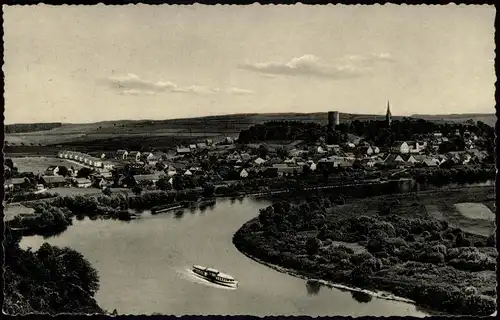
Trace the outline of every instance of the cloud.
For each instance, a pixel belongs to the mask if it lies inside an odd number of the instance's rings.
[[[316,56],[309,54],[294,58],[285,63],[279,62],[271,62],[247,63],[239,65],[239,68],[267,75],[304,76],[310,76],[335,79],[346,79],[358,77],[365,75],[374,71],[375,64],[393,62],[395,61],[390,54],[380,53],[382,54],[360,55],[350,55],[337,60],[335,63],[326,63]]]
[[[228,93],[238,95],[247,95],[254,94],[254,92],[250,90],[233,87],[229,88],[227,90]]]
[[[225,93],[238,95],[254,93],[251,90],[235,88],[229,88],[225,90],[198,85],[194,85],[183,87],[169,81],[166,82],[162,81],[151,81],[142,79],[135,74],[131,73],[125,76],[115,76],[107,78],[106,82],[112,89],[117,91],[119,94],[128,96],[153,95],[165,92],[187,94],[198,94],[203,95],[221,93]]]

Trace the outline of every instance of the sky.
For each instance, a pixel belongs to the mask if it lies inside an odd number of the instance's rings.
[[[255,4],[248,6],[168,6],[129,5],[125,6],[4,6],[4,25],[5,123],[54,122],[89,122],[124,119],[166,119],[238,113],[299,112],[319,112],[334,111],[367,114],[384,114],[389,99],[393,115],[466,113],[493,113],[495,104],[494,39],[495,8],[491,6],[454,5],[438,6],[375,5],[371,6],[311,5],[272,6]]]

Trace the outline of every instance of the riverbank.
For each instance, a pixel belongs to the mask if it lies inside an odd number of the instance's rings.
[[[455,204],[465,202],[480,202],[491,209],[494,205],[494,187],[457,190],[443,190],[421,194],[389,195],[357,200],[338,206],[332,206],[329,197],[314,197],[302,203],[277,203],[261,211],[258,218],[251,220],[242,226],[233,237],[233,242],[239,251],[254,259],[310,279],[321,279],[326,283],[372,291],[372,295],[381,297],[386,292],[390,292],[389,299],[406,299],[414,301],[416,305],[447,313],[486,316],[495,311],[496,255],[494,235],[487,236],[459,228],[461,224],[470,226],[477,220],[464,216],[458,220],[458,214],[451,209]],[[357,253],[347,246],[332,245],[333,241],[359,245],[365,248],[365,252]],[[427,209],[433,205],[443,209],[442,219],[438,220]],[[483,233],[494,231],[494,221],[491,227]],[[482,223],[473,226],[474,229],[483,228]],[[446,221],[453,216],[453,226]]]

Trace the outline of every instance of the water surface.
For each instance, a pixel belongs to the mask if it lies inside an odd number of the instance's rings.
[[[76,221],[63,234],[46,240],[38,236],[22,238],[21,246],[36,249],[45,241],[57,246],[68,246],[82,253],[100,273],[100,288],[96,296],[100,306],[110,311],[116,308],[120,314],[146,314],[157,313],[179,315],[189,314],[230,315],[293,315],[326,316],[330,315],[357,316],[369,315],[378,316],[426,316],[425,312],[410,304],[379,299],[368,299],[346,292],[325,287],[311,289],[311,285],[304,280],[273,270],[246,257],[237,250],[232,243],[232,236],[244,223],[257,215],[259,209],[267,206],[269,202],[247,198],[239,200],[219,200],[213,209],[185,211],[183,215],[168,213],[153,216],[146,213],[141,219],[125,222],[106,220],[88,220]],[[240,282],[237,290],[227,289],[201,280],[189,273],[189,268],[193,263],[216,268],[235,277]]]

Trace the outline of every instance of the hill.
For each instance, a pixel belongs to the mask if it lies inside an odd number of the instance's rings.
[[[464,123],[470,120],[476,122],[481,121],[490,126],[495,128],[496,120],[496,115],[492,113],[493,114],[455,114],[433,115],[425,115],[415,114],[410,116],[413,118],[418,118],[430,121],[436,121],[455,122]]]
[[[169,148],[175,145],[208,138],[217,139],[224,136],[237,137],[239,133],[253,125],[276,120],[291,121],[316,122],[325,125],[327,121],[327,112],[318,113],[272,113],[258,114],[254,113],[222,115],[193,118],[161,120],[122,120],[80,124],[70,123],[60,123],[48,124],[44,123],[26,124],[7,124],[5,137],[6,145],[4,152],[9,153],[15,153],[46,152],[50,149],[64,148],[89,149],[100,148],[105,151],[108,147],[116,150],[117,144],[126,147],[133,147],[139,145],[144,147]],[[413,115],[412,117],[421,118],[433,121],[464,122],[469,119],[480,120],[490,125],[494,125],[496,118],[494,114],[479,114],[467,115]],[[380,120],[384,119],[384,115],[355,114],[339,113],[340,122],[353,121]],[[393,120],[397,120],[404,117],[393,116]]]

